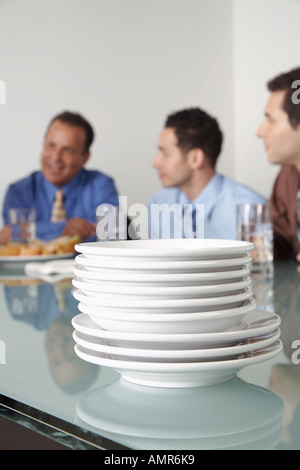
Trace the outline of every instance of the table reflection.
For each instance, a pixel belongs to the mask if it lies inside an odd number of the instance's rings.
[[[75,394],[81,390],[85,390],[88,385],[95,381],[99,371],[98,367],[80,360],[74,351],[74,342],[72,336],[73,331],[71,320],[78,312],[78,303],[72,294],[72,284],[71,279],[65,279],[55,283],[47,283],[38,279],[34,279],[24,276],[17,278],[2,278],[1,283],[3,284],[5,300],[9,311],[13,319],[18,322],[23,322],[30,325],[36,329],[45,331],[45,339],[44,343],[47,360],[52,376],[58,386],[70,394]]]
[[[300,354],[297,354],[297,344],[300,338],[300,268],[295,262],[281,262],[276,267],[274,275],[274,308],[281,318],[281,335],[287,362],[274,365],[272,369],[272,376],[270,382],[270,390],[280,396],[285,406],[283,418],[284,428],[284,433],[281,446],[282,449],[300,449],[300,369],[299,360]],[[297,362],[294,360],[298,358]]]
[[[78,420],[93,429],[97,429],[104,435],[134,449],[154,449],[158,450],[175,449],[228,449],[257,449],[268,450],[276,448],[281,439],[283,404],[278,396],[261,387],[252,385],[236,377],[224,383],[212,386],[176,389],[143,386],[130,383],[121,378],[117,381],[82,396],[77,405],[76,409]]]
[[[275,312],[281,317],[281,337],[283,342],[284,352],[271,361],[267,361],[259,367],[252,366],[252,375],[242,375],[222,384],[191,389],[167,389],[131,384],[115,374],[106,378],[107,369],[82,360],[74,352],[73,328],[70,320],[79,313],[77,300],[73,298],[71,279],[65,279],[52,283],[24,276],[1,278],[3,301],[13,322],[6,322],[7,334],[14,336],[14,325],[25,325],[35,331],[37,339],[44,334],[44,351],[52,381],[60,389],[67,392],[68,404],[72,394],[76,408],[71,410],[72,416],[81,427],[126,446],[138,449],[244,449],[248,448],[265,449],[300,449],[300,365],[294,361],[300,358],[296,348],[300,337],[300,271],[296,263],[281,262],[274,265],[274,277],[264,278],[257,274],[252,274],[254,294],[259,309]],[[16,355],[22,353],[21,339],[17,337],[10,342],[16,349]],[[32,354],[41,354],[38,339],[35,350],[32,346]],[[34,394],[31,384],[23,383],[23,389],[30,388],[30,395]],[[47,409],[51,398],[47,397],[43,406]],[[11,375],[15,377],[18,369],[12,369]],[[51,402],[51,408],[55,409],[56,404]],[[41,378],[36,377],[37,384]]]
[[[56,283],[50,284],[37,279],[33,279],[25,277],[21,279],[2,279],[1,282],[4,286],[5,300],[10,313],[15,320],[27,323],[40,330],[47,330],[51,324],[61,316],[65,317],[69,324],[72,317],[78,313],[77,307],[78,303],[72,294],[72,284],[70,279],[66,279]]]

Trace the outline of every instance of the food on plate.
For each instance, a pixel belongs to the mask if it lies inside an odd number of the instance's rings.
[[[59,237],[50,241],[35,240],[27,244],[12,242],[6,245],[0,245],[0,256],[29,256],[44,255],[61,254],[65,254],[75,252],[75,245],[81,241],[76,235],[71,236],[65,236]]]
[[[19,253],[20,249],[18,245],[13,243],[9,243],[11,244],[4,245],[0,245],[0,256],[15,256],[19,255]]]

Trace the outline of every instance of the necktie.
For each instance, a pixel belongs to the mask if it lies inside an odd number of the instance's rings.
[[[197,223],[196,220],[196,207],[193,207],[192,212],[192,229],[194,233],[194,238],[196,238]]]
[[[65,221],[66,219],[66,213],[64,208],[63,199],[64,195],[62,190],[57,190],[55,197],[55,200],[53,204],[51,216],[51,222],[56,222]]]

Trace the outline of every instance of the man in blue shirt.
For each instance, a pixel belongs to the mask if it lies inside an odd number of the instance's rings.
[[[9,224],[9,208],[34,208],[36,212],[36,235],[38,239],[49,240],[64,235],[78,235],[82,240],[95,239],[96,217],[96,210],[99,205],[104,204],[119,205],[118,194],[113,179],[99,171],[83,169],[90,156],[90,147],[94,138],[93,128],[81,115],[66,111],[53,118],[47,130],[41,155],[41,171],[34,172],[25,178],[10,185],[5,196],[3,215],[5,226],[0,233],[0,243],[8,243],[11,238],[11,230]],[[51,222],[51,215],[56,193],[58,189],[62,190],[64,208],[66,217],[64,221]]]
[[[158,146],[158,152],[152,165],[157,169],[163,188],[150,198],[148,209],[149,217],[149,238],[197,238],[237,239],[237,227],[236,206],[241,203],[265,203],[265,198],[246,186],[216,172],[216,163],[221,151],[223,136],[217,121],[199,108],[192,108],[176,112],[168,117],[160,136]]]

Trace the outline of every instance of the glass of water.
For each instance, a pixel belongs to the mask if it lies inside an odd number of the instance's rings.
[[[261,204],[254,204],[246,203],[238,205],[237,210],[237,236],[238,240],[248,241],[254,243],[254,249],[251,253],[253,263],[252,264],[252,272],[262,272],[268,275],[272,275],[273,271],[273,232],[271,214],[271,203]]]
[[[32,241],[36,238],[36,213],[35,209],[29,208],[13,208],[9,210],[9,221],[11,228],[11,241],[27,244]]]

